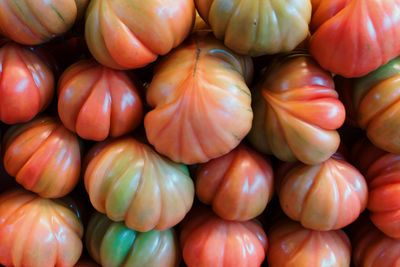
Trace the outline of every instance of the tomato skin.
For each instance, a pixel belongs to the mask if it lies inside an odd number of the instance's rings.
[[[186,166],[175,163],[159,155],[148,146],[130,137],[126,137],[99,143],[87,154],[87,166],[84,176],[85,187],[89,195],[91,203],[97,211],[104,213],[111,219],[115,221],[120,221],[124,220],[127,226],[138,231],[145,232],[153,229],[164,230],[172,227],[181,221],[190,209],[194,199],[194,186]]]
[[[233,0],[195,0],[197,9],[202,17],[210,26],[216,38],[223,41],[226,46],[238,53],[253,56],[259,56],[267,54],[275,54],[281,52],[287,52],[292,50],[307,37],[308,31],[308,26],[311,16],[311,5],[310,0],[268,1],[257,0],[240,2]]]
[[[106,0],[94,0],[89,3],[86,15],[85,30],[85,38],[89,49],[96,60],[102,64],[111,68],[118,69],[130,69],[142,67],[156,60],[159,55],[164,55],[177,46],[188,36],[194,23],[195,15],[194,0],[165,0],[167,1],[153,0],[146,1],[138,0],[118,0],[114,1]]]
[[[368,193],[367,184],[361,173],[354,167],[342,159],[333,157],[317,165],[311,166],[300,163],[294,164],[284,171],[279,183],[278,194],[283,211],[292,219],[298,221],[305,227],[315,230],[323,231],[340,229],[348,225],[357,219],[360,214],[366,207],[368,199]]]
[[[346,267],[350,266],[351,254],[351,245],[349,240],[345,233],[341,230],[323,231],[317,231],[304,228],[299,224],[288,219],[280,219],[268,232],[269,242],[269,246],[267,258],[270,267],[318,267],[322,266],[327,267]]]
[[[332,72],[348,78],[353,77],[359,77],[367,74],[400,54],[400,28],[396,26],[400,23],[400,17],[397,15],[400,10],[400,0],[388,0],[384,1],[378,0],[328,0],[321,2],[314,14],[311,28],[316,29],[310,40],[310,52],[322,67]]]
[[[95,212],[90,219],[85,238],[87,247],[90,255],[102,266],[113,267],[126,266],[145,267],[171,267],[178,266],[180,261],[180,251],[177,237],[173,228],[162,231],[152,230],[144,233],[138,232],[129,228],[122,222],[114,222],[107,218],[105,215]]]
[[[105,139],[109,136],[116,137],[121,136],[130,132],[136,128],[142,120],[143,112],[143,107],[138,86],[134,84],[124,72],[117,71],[103,66],[92,60],[82,60],[69,67],[63,74],[58,83],[58,112],[61,120],[66,127],[70,130],[77,133],[80,137],[90,140],[101,141]]]
[[[2,67],[0,70],[1,79],[0,88],[0,120],[8,124],[12,124],[26,122],[30,120],[40,112],[44,110],[50,103],[54,93],[54,78],[53,74],[47,65],[37,56],[32,52],[15,43],[9,42],[0,47],[0,63]]]
[[[188,267],[205,267],[209,266],[218,267],[253,267],[260,266],[264,259],[268,245],[267,236],[259,223],[254,220],[242,222],[229,221],[221,219],[204,206],[190,212],[183,223],[180,238],[180,242],[182,249],[183,259]]]
[[[357,159],[359,168],[364,171],[368,184],[369,195],[368,208],[371,220],[377,228],[392,238],[400,238],[400,165],[400,155],[386,152],[376,147],[366,139],[361,139],[353,150],[353,156]]]
[[[200,201],[206,204],[211,204],[214,212],[222,218],[227,220],[244,221],[254,218],[261,214],[271,199],[274,192],[273,185],[273,171],[269,159],[265,157],[243,144],[242,144],[229,153],[221,157],[212,160],[202,165],[198,169],[196,179],[196,194]]]
[[[250,57],[237,55],[208,33],[199,33],[192,36],[189,40],[160,61],[156,67],[155,73],[146,95],[147,103],[154,109],[147,113],[144,119],[144,125],[148,139],[158,152],[177,162],[182,162],[186,164],[202,163],[225,154],[229,152],[237,146],[250,130],[253,116],[251,105],[251,92],[245,83],[251,80],[253,73],[253,65]]]
[[[337,129],[345,122],[345,110],[343,105],[338,99],[338,94],[334,89],[334,85],[331,75],[320,67],[310,56],[301,52],[294,52],[281,57],[277,57],[253,91],[253,99],[254,121],[248,137],[254,147],[265,153],[272,154],[281,160],[289,162],[298,160],[304,163],[313,165],[328,159],[339,147],[340,139]]]
[[[77,17],[82,16],[89,0],[42,0],[38,1],[34,0],[23,0],[19,1],[5,0],[0,0],[0,30],[4,35],[17,42],[22,44],[33,45],[39,44],[47,41],[67,31],[74,23]]]
[[[59,200],[45,199],[22,189],[8,191],[0,196],[0,264],[8,267],[15,266],[46,267],[52,267],[57,266],[64,267],[73,266],[78,260],[82,251],[82,244],[83,228],[82,224],[74,212]]]
[[[56,119],[49,117],[41,117],[27,123],[13,126],[9,128],[4,137],[3,147],[4,151],[3,161],[5,169],[11,176],[15,177],[16,181],[27,189],[36,193],[43,197],[52,198],[56,198],[64,196],[70,192],[78,182],[79,178],[81,163],[81,159],[79,143],[77,137],[69,131]]]

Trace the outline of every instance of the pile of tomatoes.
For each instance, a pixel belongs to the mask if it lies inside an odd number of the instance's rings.
[[[0,265],[8,267],[83,267],[88,266],[123,267],[255,267],[259,266],[282,267],[400,267],[400,56],[400,0],[146,0],[0,0],[0,119],[1,141],[0,187]]]

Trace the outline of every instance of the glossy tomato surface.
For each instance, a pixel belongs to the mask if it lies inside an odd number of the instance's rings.
[[[315,1],[314,6],[315,7],[311,27],[314,31],[310,41],[310,52],[322,67],[332,72],[345,77],[359,77],[367,74],[397,56],[400,52],[400,28],[397,26],[400,22],[400,18],[398,14],[400,11],[400,1],[396,0],[325,0],[323,1]]]
[[[5,169],[11,176],[15,177],[16,181],[27,189],[36,193],[43,197],[52,198],[62,197],[72,191],[79,179],[81,164],[80,148],[77,136],[65,128],[60,121],[51,117],[40,117],[27,123],[15,125],[9,128],[4,137],[3,144],[3,148],[4,152],[3,161]]]
[[[334,89],[334,85],[331,74],[322,69],[310,56],[302,52],[294,52],[280,57],[276,57],[274,63],[262,74],[262,78],[253,92],[254,121],[249,137],[254,147],[263,152],[271,154],[284,161],[294,161],[298,160],[306,164],[317,164],[329,158],[338,148],[340,141],[340,136],[336,130],[345,122],[345,110],[343,105],[338,99],[338,94]]]
[[[175,163],[159,155],[148,146],[130,137],[126,137],[98,144],[90,151],[87,157],[88,164],[84,176],[85,186],[92,204],[96,210],[105,214],[114,221],[124,221],[129,228],[144,232],[154,229],[165,230],[179,223],[190,209],[194,198],[194,186],[186,166]]]
[[[64,267],[73,266],[78,260],[81,254],[82,248],[82,244],[83,226],[76,214],[63,203],[59,200],[52,200],[43,198],[22,189],[18,189],[5,192],[0,197],[0,263],[7,267],[18,266],[41,267],[52,267],[57,266]]]
[[[54,93],[54,76],[49,67],[35,54],[22,46],[11,42],[6,42],[0,49],[0,73],[1,77],[0,86],[0,120],[5,123],[10,124],[25,122],[29,121],[41,111],[43,111],[50,103]]]
[[[196,180],[196,194],[200,201],[206,204],[212,205],[212,208],[217,215],[227,220],[244,221],[251,219],[261,214],[272,197],[274,192],[273,183],[273,172],[271,164],[268,158],[263,156],[246,145],[242,144],[229,153],[221,157],[212,160],[200,166],[197,171]]]
[[[188,267],[204,267],[208,266],[219,267],[255,267],[260,266],[264,259],[268,245],[267,236],[259,223],[253,220],[242,222],[237,222],[224,220],[217,216],[208,208],[202,207],[192,211],[185,219],[183,223],[180,238],[180,243],[182,248],[183,258]]]
[[[354,167],[342,159],[332,157],[326,161],[312,166],[299,163],[289,167],[279,184],[278,193],[282,209],[292,219],[300,222],[303,226],[311,229],[325,231],[339,229],[344,227],[356,220],[362,211],[366,208],[368,197],[368,193],[367,184],[362,174]]]
[[[146,95],[148,104],[155,108],[145,115],[144,123],[147,138],[159,153],[167,156],[174,161],[187,164],[202,163],[227,153],[237,146],[250,130],[253,116],[251,105],[251,94],[246,82],[251,80],[253,73],[253,65],[250,57],[241,56],[233,52],[209,34],[200,33],[195,35],[182,45],[160,61],[156,67],[154,76]]]
[[[138,232],[129,228],[122,222],[113,222],[104,215],[96,212],[90,219],[87,232],[85,237],[86,241],[86,245],[91,256],[99,263],[103,266],[112,267],[132,266],[133,267],[174,267],[179,265],[180,259],[180,251],[177,237],[173,229],[167,229],[163,231],[152,230],[144,233]]]
[[[201,16],[210,26],[215,36],[219,39],[223,41],[225,45],[238,53],[253,56],[259,56],[265,54],[273,54],[281,52],[287,52],[292,50],[308,36],[308,26],[311,16],[311,5],[310,0],[268,1],[258,0],[248,1],[222,0],[195,0],[197,8]]]
[[[94,0],[90,2],[86,15],[85,32],[85,38],[88,46],[92,54],[97,61],[106,66],[117,69],[129,69],[142,67],[156,60],[159,55],[164,55],[177,46],[187,37],[191,30],[194,23],[195,15],[194,0],[150,0],[146,1],[140,0]]]
[[[63,74],[58,83],[58,112],[61,120],[66,127],[70,130],[77,133],[82,138],[91,140],[100,141],[105,140],[108,136],[117,137],[126,134],[133,130],[141,122],[143,114],[143,105],[140,96],[140,91],[139,83],[135,84],[130,79],[127,74],[121,71],[114,70],[101,65],[93,60],[82,60],[69,67]]]
[[[22,0],[18,1],[8,0],[0,0],[0,31],[6,36],[19,43],[33,45],[45,42],[65,32],[73,26],[77,17],[82,16],[89,0],[54,0],[40,1]]]
[[[282,219],[275,224],[268,232],[269,242],[269,246],[267,258],[270,267],[349,267],[351,259],[351,245],[349,240],[345,233],[341,230],[323,231],[317,231],[304,228],[298,223],[286,219]]]

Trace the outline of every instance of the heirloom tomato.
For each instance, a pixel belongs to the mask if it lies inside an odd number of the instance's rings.
[[[20,189],[4,192],[0,197],[0,263],[7,267],[18,266],[41,267],[55,267],[53,266],[66,267],[73,266],[78,260],[82,251],[82,243],[83,227],[77,215],[68,207],[68,203],[64,203],[59,200],[54,200],[42,198],[30,192]]]
[[[310,0],[293,0],[285,1],[275,0],[271,1],[257,0],[246,1],[228,0],[195,0],[197,8],[201,16],[210,26],[218,40],[222,40],[226,46],[238,53],[253,56],[259,56],[265,54],[274,54],[280,52],[287,52],[292,50],[308,36],[308,26],[311,16],[311,5]]]
[[[85,186],[92,204],[97,211],[104,213],[111,219],[115,221],[124,221],[128,227],[143,232],[154,229],[161,230],[167,229],[179,223],[190,209],[194,199],[194,186],[186,166],[175,163],[159,155],[148,146],[130,137],[126,137],[97,144],[89,153],[87,157],[88,164],[84,176]]]
[[[212,160],[200,166],[197,171],[196,180],[196,193],[199,200],[206,204],[211,204],[214,211],[217,215],[227,220],[243,221],[251,219],[261,214],[271,199],[274,192],[273,187],[273,172],[270,161],[265,157],[243,144],[242,144],[229,153],[221,157]]]
[[[251,105],[251,95],[246,83],[251,80],[253,73],[253,65],[250,57],[237,55],[208,33],[203,33],[194,34],[189,40],[160,61],[156,67],[154,76],[147,92],[147,101],[154,109],[147,113],[144,119],[144,125],[148,139],[158,152],[177,162],[182,162],[188,164],[201,163],[220,156],[229,152],[237,146],[250,130],[253,116]]]
[[[9,38],[19,43],[33,45],[45,42],[65,32],[72,27],[76,19],[83,14],[89,0],[20,0],[16,1],[12,0],[0,0],[0,31]]]
[[[28,49],[15,43],[9,42],[3,45],[0,49],[0,74],[1,78],[0,87],[0,120],[8,124],[12,124],[29,121],[41,111],[43,111],[50,103],[54,93],[54,75],[48,66],[36,55]]]
[[[311,26],[314,31],[310,41],[310,52],[322,67],[332,72],[345,77],[359,77],[367,74],[390,60],[400,54],[400,27],[398,27],[400,20],[400,0],[325,0],[314,4],[315,9],[313,15]]]
[[[262,80],[256,86],[253,99],[254,119],[249,138],[255,148],[265,153],[273,154],[283,161],[293,161],[298,160],[306,164],[317,164],[328,159],[337,149],[340,143],[340,136],[336,130],[342,125],[345,119],[345,110],[343,105],[338,99],[338,95],[334,88],[334,83],[330,74],[324,70],[308,55],[301,52],[294,52],[277,58],[262,76]]]
[[[100,141],[105,140],[108,136],[117,137],[126,134],[133,130],[141,122],[143,114],[143,107],[138,86],[133,83],[126,73],[103,66],[93,60],[84,60],[76,63],[68,68],[61,77],[58,84],[58,110],[60,118],[66,128],[76,133],[82,138],[91,140]]]
[[[317,231],[304,228],[298,223],[286,219],[282,219],[275,224],[268,232],[269,242],[269,246],[267,258],[270,267],[349,267],[351,259],[351,245],[349,240],[345,233],[341,230],[323,231]]]
[[[378,147],[386,151],[394,153],[400,153],[400,100],[398,96],[400,92],[400,57],[398,57],[365,76],[355,80],[353,91],[353,102],[357,117],[359,126],[366,131],[368,138]]]
[[[14,125],[9,128],[4,136],[3,145],[4,154],[3,161],[5,169],[11,176],[15,177],[16,181],[27,189],[36,193],[43,197],[52,198],[62,197],[70,192],[78,182],[80,173],[81,163],[81,158],[79,142],[75,134],[66,129],[57,119],[50,117],[41,117],[27,123]]]
[[[85,38],[89,49],[96,60],[106,66],[117,69],[129,69],[142,67],[156,60],[157,56],[166,54],[171,50],[179,45],[188,35],[191,31],[195,18],[194,0],[149,0],[145,1],[141,0],[91,0],[86,14],[85,33]]]
[[[255,220],[239,222],[224,220],[215,215],[207,208],[201,207],[191,211],[183,223],[180,238],[180,243],[182,248],[183,258],[188,267],[204,267],[208,266],[217,267],[259,267],[262,263],[265,257],[266,251],[268,246],[267,237],[261,225]]]
[[[370,218],[377,228],[389,236],[396,238],[400,238],[400,154],[389,153],[379,149],[372,144],[366,139],[362,139],[354,148],[353,156],[357,160],[359,168],[364,172],[368,185],[369,194],[367,207],[370,212]]]
[[[96,212],[90,219],[85,238],[86,242],[86,246],[91,256],[99,263],[103,266],[112,267],[174,267],[178,266],[181,258],[179,245],[177,237],[173,229],[167,229],[162,231],[152,230],[148,232],[141,233],[129,228],[122,222],[113,222],[104,215]]]
[[[363,176],[357,169],[340,157],[336,156],[329,159],[319,164],[311,166],[300,163],[291,165],[283,174],[278,183],[278,194],[283,211],[292,219],[300,222],[304,227],[322,231],[338,229],[346,226],[356,220],[362,211],[366,208],[368,195],[367,185]]]

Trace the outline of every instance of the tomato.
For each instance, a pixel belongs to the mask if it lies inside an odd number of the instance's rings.
[[[24,124],[15,125],[9,128],[4,137],[3,147],[4,151],[4,156],[3,160],[5,169],[11,176],[15,177],[16,181],[27,189],[36,193],[43,197],[52,198],[57,198],[65,195],[72,191],[79,179],[81,163],[80,149],[77,137],[69,131],[56,119],[49,117],[41,117]]]
[[[305,165],[301,163],[293,165],[283,173],[282,179],[279,183],[278,194],[283,211],[292,219],[298,221],[306,228],[323,231],[339,229],[346,226],[356,220],[362,211],[366,208],[368,195],[367,185],[363,176],[357,169],[342,159],[333,157],[315,166]]]
[[[9,38],[19,43],[33,45],[45,42],[65,32],[72,27],[77,17],[82,16],[89,0],[49,0],[43,1],[22,0],[18,1],[10,0],[0,0],[0,31]]]
[[[390,60],[400,54],[400,29],[398,25],[400,22],[400,1],[398,0],[327,0],[321,1],[314,13],[311,28],[316,30],[310,39],[310,52],[322,67],[332,72],[345,77],[359,77],[367,74]]]
[[[116,137],[121,136],[130,132],[140,124],[143,114],[143,106],[139,94],[138,84],[135,85],[124,72],[114,70],[103,66],[92,60],[84,60],[76,63],[68,68],[63,74],[58,83],[58,112],[61,120],[66,127],[70,130],[77,133],[82,138],[91,140],[100,141],[105,139],[109,136]]]
[[[0,73],[1,77],[0,88],[0,120],[8,124],[12,124],[29,121],[41,111],[43,111],[50,103],[54,93],[54,75],[47,65],[37,56],[32,52],[15,43],[10,42],[3,45],[0,49]]]
[[[287,219],[282,219],[275,224],[268,232],[270,244],[267,256],[269,267],[298,267],[302,266],[313,267],[346,267],[350,266],[351,254],[351,245],[349,240],[345,233],[341,230],[323,231],[317,231],[304,228],[299,224]]]
[[[242,144],[229,153],[221,157],[212,160],[200,166],[197,171],[196,180],[196,194],[200,201],[206,204],[211,204],[214,211],[217,215],[227,220],[244,221],[251,219],[261,214],[271,199],[274,192],[273,185],[273,172],[270,161],[265,157],[243,144]]]
[[[368,184],[369,196],[367,209],[370,211],[370,218],[377,228],[387,235],[394,238],[400,238],[400,155],[386,152],[379,149],[366,140],[361,140],[355,148],[354,156],[358,161],[360,168],[364,171]]]
[[[362,224],[358,224],[357,232],[353,240],[353,262],[355,267],[396,267],[400,265],[400,240],[389,237],[384,234],[377,229],[369,222],[363,222]]]
[[[223,0],[195,0],[198,11],[204,20],[208,22],[214,34],[217,38],[223,41],[226,46],[238,53],[254,56],[258,56],[266,54],[274,54],[280,52],[287,52],[292,50],[308,36],[308,26],[311,16],[311,5],[310,0],[268,1],[257,0],[249,1]]]
[[[143,266],[171,267],[178,266],[180,259],[180,252],[177,237],[173,229],[167,229],[163,231],[152,230],[152,231],[141,233],[129,228],[122,222],[113,222],[104,215],[99,213],[96,213],[91,216],[85,238],[86,245],[91,256],[99,263],[103,266],[111,267],[128,266],[132,266],[139,267]]]
[[[106,66],[117,69],[129,69],[142,67],[156,60],[157,56],[166,54],[171,50],[179,45],[188,35],[191,31],[195,17],[195,10],[193,0],[150,0],[146,1],[140,0],[117,0],[113,1],[105,0],[91,0],[86,14],[85,31],[85,38],[89,49],[96,60]]]
[[[89,195],[92,204],[96,210],[105,214],[114,221],[120,221],[124,220],[127,226],[138,231],[145,232],[153,229],[160,230],[165,230],[179,223],[190,209],[194,199],[194,186],[186,166],[175,163],[159,155],[148,146],[129,137],[98,143],[89,153],[87,160],[88,164],[84,174],[85,187]]]
[[[21,189],[5,192],[0,197],[0,263],[5,266],[53,267],[56,266],[73,266],[78,260],[82,251],[82,243],[83,227],[79,219],[74,212],[59,200],[54,200],[42,198],[37,195]]]
[[[223,220],[206,208],[194,209],[188,216],[183,223],[180,237],[180,243],[182,248],[183,258],[188,267],[204,267],[208,266],[219,267],[255,267],[260,266],[264,259],[268,245],[266,234],[259,223],[253,220],[251,221],[239,222]]]
[[[328,159],[337,149],[340,143],[340,138],[337,130],[345,121],[345,110],[343,105],[338,99],[338,94],[334,89],[334,85],[331,75],[320,67],[310,56],[301,52],[294,52],[280,57],[276,57],[274,62],[264,74],[253,92],[253,99],[254,121],[249,137],[254,147],[263,152],[271,154],[284,161],[294,161],[298,160],[306,164],[317,164]]]
[[[251,58],[238,55],[227,48],[209,34],[199,33],[191,38],[185,43],[160,61],[156,68],[153,79],[147,91],[147,103],[154,109],[147,113],[144,119],[144,125],[148,139],[158,152],[169,157],[174,161],[188,164],[201,163],[220,156],[229,152],[237,146],[250,130],[253,116],[251,105],[251,93],[245,82],[251,80],[253,69]]]
[[[400,153],[400,135],[398,134],[400,130],[400,103],[398,99],[400,80],[400,57],[398,57],[365,76],[358,79],[354,82],[353,95],[353,102],[357,115],[358,123],[361,128],[366,130],[368,138],[378,147],[389,152],[396,153]]]

